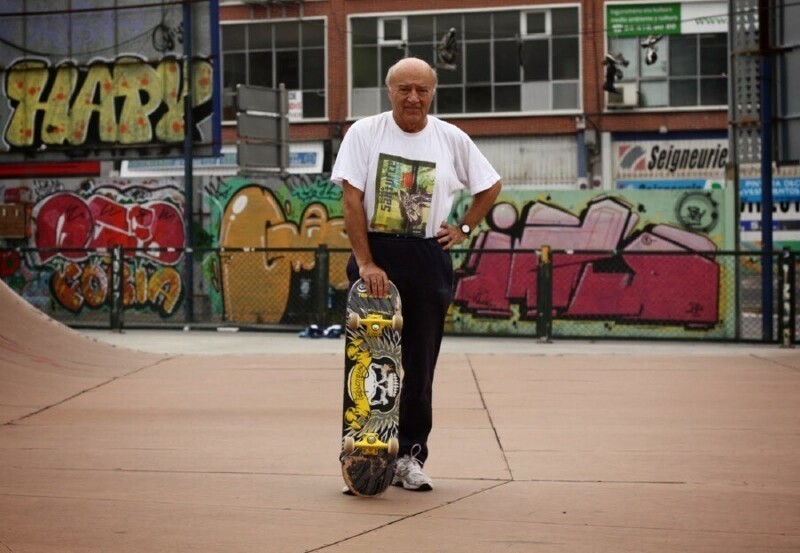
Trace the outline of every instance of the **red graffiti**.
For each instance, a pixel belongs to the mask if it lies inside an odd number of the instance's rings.
[[[13,276],[20,268],[20,257],[18,252],[5,250],[0,252],[0,277],[5,278]]]
[[[719,322],[720,268],[713,255],[715,245],[701,235],[665,225],[652,226],[637,234],[628,236],[638,220],[628,207],[607,198],[590,205],[582,219],[543,204],[529,208],[519,240],[513,245],[511,234],[493,230],[480,234],[473,247],[482,251],[472,254],[461,269],[455,295],[456,302],[465,309],[486,317],[507,317],[511,315],[511,304],[518,304],[523,319],[535,318],[537,311],[538,262],[536,253],[513,250],[535,250],[547,245],[556,250],[575,250],[575,254],[559,253],[553,254],[552,301],[556,317],[598,320],[606,319],[631,323],[678,324],[693,328],[707,328]],[[618,250],[617,257],[606,253],[580,253],[581,250]],[[648,252],[681,252],[678,256],[665,253],[642,254]],[[490,250],[507,250],[494,254]]]
[[[124,248],[182,248],[184,243],[184,228],[182,215],[174,205],[161,201],[152,201],[140,204],[121,204],[105,196],[95,195],[86,200],[72,193],[57,193],[47,198],[35,207],[33,213],[36,229],[34,236],[35,248],[46,248],[40,254],[43,263],[58,255],[70,259],[87,259],[88,251],[57,251],[56,248],[79,248],[83,249],[110,248],[118,245]],[[142,255],[164,264],[175,264],[181,259],[182,251],[148,251],[144,252],[126,252],[126,256]]]

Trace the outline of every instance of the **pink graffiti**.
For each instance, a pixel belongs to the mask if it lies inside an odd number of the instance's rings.
[[[105,196],[95,195],[86,200],[72,193],[58,193],[48,197],[35,207],[33,214],[36,227],[34,238],[36,248],[111,248],[118,245],[127,248],[182,248],[184,243],[184,231],[183,218],[179,210],[171,204],[161,201],[152,201],[140,204],[121,204]],[[148,251],[144,252],[125,252],[128,257],[138,255],[151,258],[163,264],[175,264],[182,258],[182,251]],[[74,260],[85,259],[88,252],[44,250],[40,254],[41,261],[45,262],[57,255]]]
[[[463,266],[456,290],[455,301],[464,308],[481,316],[507,317],[511,315],[511,304],[518,304],[523,318],[534,318],[537,312],[538,261],[535,253],[513,250],[534,250],[548,244],[552,249],[578,252],[573,254],[553,254],[553,310],[558,318],[605,319],[631,323],[680,324],[688,327],[705,328],[718,324],[720,287],[720,268],[714,257],[715,245],[704,236],[666,225],[656,225],[632,235],[639,217],[626,206],[612,199],[603,199],[590,205],[581,218],[546,204],[537,203],[529,206],[516,242],[506,230],[510,224],[493,224],[497,229],[480,234],[473,247],[481,251],[472,254]],[[613,257],[607,253],[579,253],[592,250],[605,252],[616,250],[621,254]],[[509,204],[501,204],[499,213],[507,218]],[[669,255],[673,251],[682,255]]]

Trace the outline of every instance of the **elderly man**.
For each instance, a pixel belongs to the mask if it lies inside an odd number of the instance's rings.
[[[399,432],[400,454],[393,483],[408,490],[432,491],[432,481],[422,470],[428,455],[428,439],[432,426],[432,384],[443,333],[445,316],[452,300],[453,268],[448,249],[464,242],[493,205],[501,189],[500,177],[469,137],[461,129],[428,114],[438,86],[436,72],[427,62],[416,58],[404,58],[387,70],[386,81],[392,111],[361,119],[352,125],[343,140],[332,174],[331,180],[342,185],[345,223],[352,249],[347,269],[351,284],[361,277],[373,295],[385,295],[389,280],[394,282],[401,294],[404,323],[402,332],[404,377],[400,405]],[[447,223],[456,192],[466,189],[473,197],[470,207],[456,226]]]

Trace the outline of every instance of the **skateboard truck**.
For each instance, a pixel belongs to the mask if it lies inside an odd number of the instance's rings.
[[[372,336],[379,336],[383,333],[383,329],[390,325],[394,331],[402,331],[403,321],[402,314],[395,314],[390,320],[378,314],[371,313],[362,318],[356,313],[349,313],[347,320],[347,328],[354,330],[360,326],[364,325],[367,335]]]
[[[376,455],[381,451],[386,450],[391,456],[396,457],[399,451],[399,443],[397,438],[390,438],[388,443],[381,441],[376,433],[364,433],[357,442],[351,435],[344,438],[344,446],[343,450],[345,454],[351,454],[356,448],[360,449],[363,455]]]

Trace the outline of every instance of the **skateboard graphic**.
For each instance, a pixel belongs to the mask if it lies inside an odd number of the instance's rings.
[[[403,374],[401,355],[401,333],[402,325],[401,302],[397,288],[390,281],[388,293],[383,297],[370,296],[362,280],[358,280],[349,291],[347,305],[342,443],[343,447],[340,457],[344,481],[352,493],[359,496],[375,496],[385,491],[392,481],[399,444],[397,437],[401,386]]]

